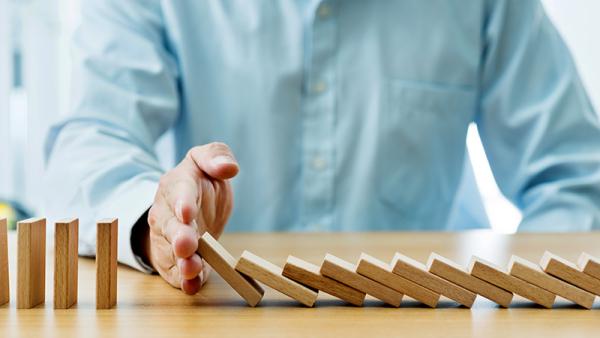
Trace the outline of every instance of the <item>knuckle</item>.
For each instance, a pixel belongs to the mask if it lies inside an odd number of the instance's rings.
[[[208,149],[212,152],[219,153],[228,153],[231,151],[230,150],[229,146],[222,142],[212,142],[207,145]]]

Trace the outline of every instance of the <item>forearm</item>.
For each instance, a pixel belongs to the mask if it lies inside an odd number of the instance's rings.
[[[95,223],[100,217],[119,217],[119,261],[123,263],[144,271],[149,271],[136,258],[131,246],[131,238],[133,226],[151,206],[161,173],[158,161],[128,136],[126,132],[117,127],[98,122],[71,122],[54,128],[47,142],[47,187],[45,199],[49,218],[58,218],[74,215],[80,219],[81,254],[93,256],[95,245]]]

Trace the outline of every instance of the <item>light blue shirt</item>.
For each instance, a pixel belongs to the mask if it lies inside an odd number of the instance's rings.
[[[468,199],[456,198],[465,165],[465,137],[469,123],[476,122],[494,174],[503,193],[524,212],[521,229],[554,230],[589,230],[600,225],[600,125],[579,79],[570,54],[538,1],[279,1],[94,1],[82,1],[82,22],[74,41],[74,91],[72,112],[52,129],[47,142],[47,211],[51,217],[78,216],[81,221],[82,252],[93,252],[95,237],[94,219],[119,216],[119,260],[135,266],[129,242],[132,224],[151,206],[162,169],[154,149],[155,141],[169,129],[174,129],[177,162],[192,147],[218,140],[231,146],[242,168],[234,182],[235,207],[227,231],[267,231],[439,230],[487,227],[477,194],[464,194]],[[465,182],[473,182],[468,169]],[[464,191],[475,190],[468,183]]]

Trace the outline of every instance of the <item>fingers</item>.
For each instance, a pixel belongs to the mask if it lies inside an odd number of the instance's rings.
[[[195,254],[188,258],[175,258],[172,253],[171,246],[167,241],[165,237],[159,234],[151,234],[154,245],[156,250],[153,252],[154,260],[156,263],[156,269],[167,282],[173,287],[180,288],[187,294],[194,294],[198,292],[204,280],[203,275],[204,264],[199,255]]]
[[[175,217],[171,217],[163,227],[163,233],[168,242],[172,244],[172,251],[177,258],[187,258],[192,256],[196,251],[198,247],[198,243],[199,235],[194,221],[191,222],[192,226],[182,223]]]
[[[200,169],[212,178],[223,180],[232,178],[237,175],[239,168],[238,164],[229,147],[222,143],[215,142],[209,144],[192,148],[187,155]]]
[[[193,177],[193,173],[187,173],[180,169],[176,174],[168,175],[161,179],[159,190],[163,193],[164,198],[172,211],[181,223],[188,224],[192,221],[198,212],[197,207],[199,195],[198,185],[196,181]],[[176,176],[173,180],[172,176]]]

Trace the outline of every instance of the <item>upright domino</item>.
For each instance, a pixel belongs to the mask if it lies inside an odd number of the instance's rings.
[[[423,286],[435,292],[445,296],[468,308],[472,307],[476,297],[476,294],[462,287],[437,276],[427,271],[427,268],[421,263],[411,258],[399,253],[396,253],[392,261],[393,272],[405,278]]]
[[[236,261],[232,255],[214,238],[206,231],[199,240],[198,252],[203,259],[239,294],[250,306],[254,307],[260,302],[264,294],[264,290],[251,278],[240,273],[235,270]]]
[[[502,307],[508,307],[512,301],[513,293],[498,287],[481,279],[475,277],[471,275],[460,265],[442,256],[432,252],[428,260],[427,267],[430,272],[440,277],[459,285],[496,303]]]
[[[17,282],[17,308],[22,309],[29,309],[45,302],[45,282],[46,218],[31,218],[17,223],[18,241]]]
[[[7,226],[7,218],[1,218],[0,221],[0,306],[9,302],[10,299],[9,284],[8,253]]]
[[[538,286],[555,294],[576,303],[585,308],[590,309],[592,307],[595,297],[594,295],[584,290],[578,288],[543,272],[541,268],[536,264],[517,256],[513,255],[509,263],[509,273],[514,276],[534,285]]]
[[[54,309],[67,309],[77,303],[78,283],[78,231],[79,221],[75,217],[74,219],[63,220],[55,223],[55,254],[54,277]]]
[[[440,296],[440,294],[393,273],[390,265],[382,261],[362,252],[356,270],[359,274],[373,280],[410,297],[430,307],[434,308],[437,306]]]
[[[96,309],[109,309],[115,306],[117,301],[117,247],[118,225],[118,221],[115,217],[114,219],[105,219],[97,222],[97,236],[96,259]]]
[[[539,287],[524,281],[516,277],[510,275],[501,268],[480,258],[473,256],[469,268],[470,274],[504,289],[524,297],[546,308],[552,308],[555,298],[554,294]]]
[[[592,256],[586,253],[582,253],[578,260],[578,265],[581,271],[595,278],[600,280],[600,259]]]
[[[235,269],[240,272],[298,301],[302,304],[308,307],[312,307],[317,299],[317,292],[282,275],[283,269],[248,251],[244,251],[236,264]]]
[[[356,306],[362,306],[365,297],[365,293],[325,276],[321,275],[318,266],[305,261],[290,255],[287,260],[283,270],[283,275],[304,285],[319,290],[346,301]]]
[[[356,266],[331,254],[327,254],[321,266],[320,273],[325,276],[329,277],[381,300],[390,305],[396,307],[400,306],[403,294],[378,282],[361,275],[357,273]]]
[[[546,250],[541,260],[540,265],[545,272],[576,286],[596,295],[600,295],[600,280],[593,277],[579,270],[575,264],[564,259],[547,251]]]

